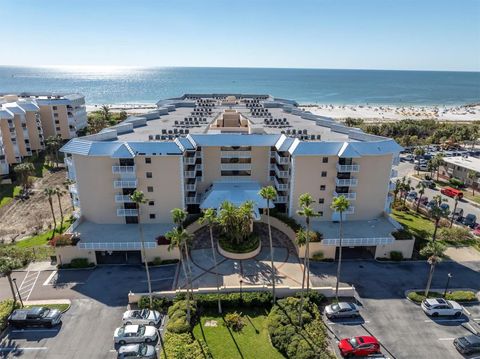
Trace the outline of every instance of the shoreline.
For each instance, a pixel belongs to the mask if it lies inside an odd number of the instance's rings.
[[[298,108],[311,112],[316,115],[328,117],[338,120],[343,120],[347,118],[363,119],[366,122],[394,122],[408,119],[417,120],[430,119],[445,122],[451,122],[466,123],[476,121],[480,121],[480,103],[461,105],[455,106],[451,105],[439,106],[414,106],[378,105],[360,105],[316,104],[300,104]],[[120,103],[118,104],[106,104],[112,112],[126,111],[130,115],[139,115],[144,114],[156,109],[156,103]],[[102,105],[86,105],[87,112],[99,111]]]

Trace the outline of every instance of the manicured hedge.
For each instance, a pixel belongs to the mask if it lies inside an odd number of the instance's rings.
[[[194,339],[191,333],[185,333],[177,334],[166,331],[164,338],[164,349],[160,351],[160,357],[164,359],[199,359],[212,358],[206,345],[201,341]]]
[[[220,247],[229,252],[234,253],[246,253],[251,252],[258,248],[260,242],[260,238],[255,234],[251,234],[248,238],[244,240],[239,244],[233,243],[228,239],[220,236],[219,241]]]
[[[151,308],[149,298],[148,296],[142,296],[139,301],[137,306],[141,309],[145,309],[145,308],[149,309],[156,310],[162,313],[167,313],[168,308],[173,304],[173,300],[163,297],[154,297],[152,301],[153,305]]]
[[[448,291],[445,298],[448,300],[451,300],[459,302],[468,302],[477,301],[478,299],[473,291]],[[418,291],[416,292],[411,292],[408,294],[408,298],[413,301],[418,303],[422,302],[425,298],[424,291]],[[429,292],[428,298],[442,298],[444,293],[433,292]]]
[[[70,263],[66,264],[59,265],[57,266],[61,269],[75,269],[90,268],[95,266],[95,264],[90,262],[89,262],[88,258],[73,258]]]
[[[310,301],[318,306],[319,305],[325,301],[325,296],[322,294],[312,290],[308,290],[310,291],[304,293],[304,297],[309,299]],[[301,292],[297,292],[295,295],[296,298],[300,298],[301,296]]]
[[[295,359],[329,359],[334,357],[328,347],[329,342],[325,326],[321,319],[321,315],[316,304],[312,303],[308,298],[305,301],[302,317],[303,323],[301,328],[299,325],[299,310],[300,298],[290,297],[279,300],[272,309],[267,319],[267,323],[270,336],[273,345],[284,355],[288,358]]]
[[[166,327],[167,331],[178,334],[183,333],[190,332],[193,328],[194,320],[196,316],[196,304],[194,301],[190,301],[190,317],[191,315],[190,325],[187,321],[187,301],[182,300],[175,303],[168,309],[168,313],[169,319]]]
[[[7,327],[8,322],[7,320],[14,308],[13,305],[13,301],[12,299],[8,299],[0,302],[0,331],[1,331]]]
[[[398,251],[391,251],[390,254],[390,259],[394,261],[401,261],[403,260],[403,256],[402,252]]]
[[[261,308],[270,309],[272,305],[272,297],[271,292],[244,292],[240,297],[240,293],[234,292],[236,293],[230,293],[220,294],[222,304],[222,308],[233,308],[233,309],[242,307],[253,308]],[[195,299],[199,308],[204,309],[213,309],[217,308],[218,302],[218,295],[213,293],[211,294],[205,294],[195,295]]]
[[[271,216],[274,217],[283,222],[296,232],[302,228],[300,224],[293,218],[283,213],[279,212],[275,210],[271,210],[270,213]]]
[[[408,230],[404,229],[399,229],[399,230],[392,232],[392,236],[397,240],[408,240],[412,239],[412,235]]]

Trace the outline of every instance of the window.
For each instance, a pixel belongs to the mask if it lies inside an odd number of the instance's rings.
[[[319,198],[318,203],[320,204],[324,204],[324,198]]]
[[[54,113],[54,117],[57,118],[58,116],[58,114],[56,113]]]
[[[148,186],[147,188],[147,192],[153,192],[153,187],[152,186]]]
[[[55,124],[59,124],[59,120],[55,120]]]
[[[56,127],[56,131],[60,131],[61,130],[60,127]]]
[[[57,110],[57,106],[53,106],[53,110]]]
[[[148,204],[150,206],[154,206],[154,201],[149,201]]]
[[[326,187],[325,185],[321,185],[320,187],[320,191],[325,191]]]
[[[145,163],[147,164],[151,164],[151,158],[147,157],[145,159]]]
[[[319,211],[318,214],[319,217],[323,217],[323,211]]]
[[[152,172],[146,172],[146,178],[152,178]]]
[[[327,177],[327,171],[322,171],[321,173],[321,177]]]
[[[154,214],[150,214],[149,217],[151,219],[155,219],[156,217],[156,215]]]
[[[323,163],[328,163],[328,157],[323,157],[322,160]]]

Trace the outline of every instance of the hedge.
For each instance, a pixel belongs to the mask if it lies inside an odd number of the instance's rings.
[[[296,232],[301,229],[302,229],[301,225],[293,218],[283,213],[279,212],[275,210],[270,210],[270,214],[271,216],[276,218],[284,223]]]
[[[317,305],[317,306],[323,303],[325,300],[326,299],[324,295],[315,291],[311,290],[308,290],[310,291],[304,293],[304,297],[309,299],[310,301],[311,302]],[[295,295],[296,298],[300,298],[301,296],[301,292],[297,292]]]
[[[272,296],[271,292],[245,292],[240,295],[240,293],[235,292],[231,293],[220,294],[220,298],[222,303],[222,308],[231,308],[235,309],[240,307],[255,308],[261,308],[270,309],[272,305]],[[211,294],[205,294],[195,295],[195,299],[199,308],[204,309],[213,309],[217,308],[218,302],[218,294],[213,293]]]
[[[139,301],[137,306],[141,309],[150,309],[158,311],[162,313],[167,313],[168,308],[173,304],[173,300],[163,297],[154,297],[152,298],[152,302],[153,306],[151,307],[150,308],[150,303],[149,296],[142,296]]]
[[[400,229],[391,233],[393,237],[397,240],[409,240],[413,238],[411,233],[408,230],[404,229]]]
[[[473,291],[462,291],[451,291],[447,292],[445,299],[450,300],[461,302],[470,302],[477,301],[478,299]],[[411,300],[418,303],[422,302],[425,298],[424,291],[418,291],[414,292],[410,292],[407,297]],[[429,292],[428,298],[442,298],[444,293],[433,292]]]
[[[8,318],[11,313],[14,309],[13,304],[14,303],[12,299],[6,299],[8,300],[1,301],[0,304],[0,331],[4,330],[7,327],[8,323]]]
[[[219,244],[221,248],[229,252],[234,253],[246,253],[251,252],[258,248],[260,244],[260,237],[252,233],[248,238],[239,243],[240,244],[232,243],[229,239],[222,237],[219,238]]]
[[[390,255],[390,259],[394,261],[402,261],[403,259],[403,253],[399,251],[392,251],[388,254]]]
[[[321,315],[316,304],[311,302],[307,297],[304,303],[304,309],[302,315],[302,327],[299,326],[299,318],[298,313],[299,309],[300,299],[293,297],[290,297],[278,300],[277,304],[273,307],[267,319],[267,325],[272,343],[285,357],[293,359],[329,359],[334,357],[329,349],[329,340],[326,332],[326,328],[321,319]]]
[[[195,301],[190,301],[190,325],[187,321],[187,300],[182,300],[175,303],[169,307],[168,312],[169,319],[166,327],[167,331],[178,334],[190,332],[193,328],[195,320],[196,314],[196,305]]]
[[[95,264],[90,262],[89,262],[88,258],[73,258],[70,262],[70,263],[58,265],[58,268],[63,269],[75,269],[90,268],[95,266]]]
[[[185,333],[177,334],[166,331],[164,338],[164,344],[163,349],[160,350],[161,355],[160,357],[164,359],[199,359],[212,358],[207,347],[203,341],[195,340],[191,333]]]

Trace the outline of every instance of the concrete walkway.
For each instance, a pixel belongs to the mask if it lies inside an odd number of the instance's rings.
[[[445,254],[452,260],[458,262],[470,262],[479,261],[480,263],[480,252],[474,248],[472,247],[448,247],[446,250]]]

